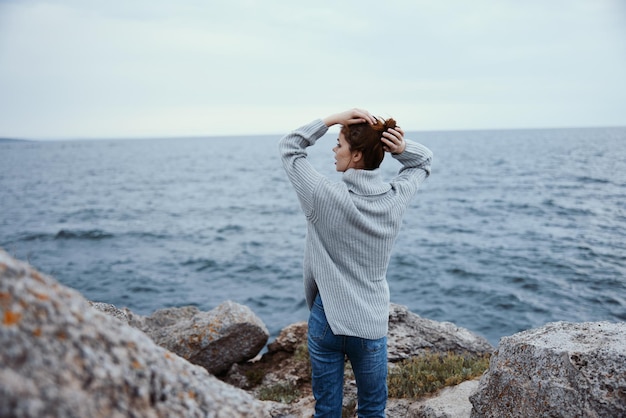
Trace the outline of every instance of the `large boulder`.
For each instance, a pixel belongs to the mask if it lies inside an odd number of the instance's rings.
[[[196,366],[156,344],[144,333],[94,309],[79,293],[61,285],[53,279],[37,272],[26,264],[15,260],[0,250],[0,368],[0,416],[5,417],[118,417],[127,416],[160,417],[180,416],[191,417],[229,417],[270,416],[267,404],[256,400],[246,392],[225,384],[207,372],[204,368]]]
[[[501,339],[497,352],[492,356],[489,369],[482,378],[478,390],[469,398],[473,406],[472,417],[621,417],[626,416],[626,323],[597,322],[593,323],[577,323],[557,322]]]
[[[427,352],[453,352],[459,354],[468,353],[478,355],[483,355],[493,352],[494,348],[486,339],[450,322],[440,322],[421,317],[409,311],[407,307],[391,303],[390,307],[388,341],[388,361],[394,362],[421,355]]]
[[[205,367],[211,374],[220,374],[228,370],[233,364],[249,360],[258,355],[268,341],[269,333],[264,323],[246,306],[229,301],[225,301],[214,309],[206,312],[192,306],[166,308],[156,311],[145,318],[126,310],[130,325],[140,329],[153,339],[157,344],[175,353],[193,363]]]

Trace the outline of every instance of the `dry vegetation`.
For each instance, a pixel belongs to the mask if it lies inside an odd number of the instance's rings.
[[[453,386],[467,380],[473,379],[483,374],[489,365],[489,355],[480,357],[467,355],[431,353],[426,355],[405,360],[390,367],[388,378],[389,398],[418,398],[436,391],[447,386]]]

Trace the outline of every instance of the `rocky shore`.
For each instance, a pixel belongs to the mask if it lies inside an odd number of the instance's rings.
[[[0,417],[311,417],[313,410],[306,346],[306,322],[287,326],[268,346],[269,334],[264,324],[247,307],[228,301],[206,313],[194,307],[166,308],[144,317],[123,308],[85,300],[84,296],[0,251]],[[389,399],[387,413],[388,417],[613,417],[626,416],[626,323],[556,323],[503,338],[496,350],[483,338],[453,324],[433,321],[409,312],[406,307],[391,304],[389,321],[389,365],[391,369],[401,361],[431,353],[492,354],[489,369],[479,380],[469,380],[422,399]],[[355,383],[348,376],[344,390],[346,407],[354,409]],[[269,390],[282,401],[265,401]]]

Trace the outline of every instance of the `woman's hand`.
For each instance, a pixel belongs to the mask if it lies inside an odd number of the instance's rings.
[[[406,142],[404,140],[404,132],[400,127],[396,126],[396,128],[391,128],[384,132],[383,132],[381,140],[383,143],[383,149],[387,152],[394,154],[401,154],[404,150],[406,146]]]
[[[348,125],[367,122],[372,125],[376,123],[376,119],[366,110],[354,108],[349,110],[331,115],[323,119],[323,121],[327,127],[337,124]]]

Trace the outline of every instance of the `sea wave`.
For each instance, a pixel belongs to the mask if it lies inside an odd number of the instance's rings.
[[[98,229],[88,230],[69,230],[61,229],[54,237],[55,240],[67,240],[71,239],[88,240],[100,240],[112,238],[114,237],[114,235]]]
[[[82,240],[101,240],[115,237],[114,235],[99,229],[87,230],[72,230],[62,229],[54,233],[38,232],[27,233],[18,235],[15,239],[11,240],[6,244],[20,242],[41,241],[62,240],[71,240],[75,239]]]

